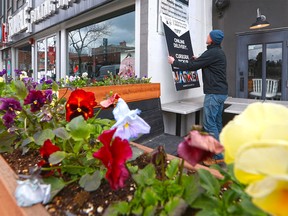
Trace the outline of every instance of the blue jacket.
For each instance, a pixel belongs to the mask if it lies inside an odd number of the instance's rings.
[[[203,84],[203,88],[204,94],[219,94],[228,95],[228,84],[226,78],[226,69],[227,63],[225,54],[220,45],[211,44],[207,46],[207,50],[199,57],[196,59],[190,59],[188,63],[184,63],[179,61],[175,59],[173,66],[180,68],[178,69],[186,70],[195,71],[202,68]]]

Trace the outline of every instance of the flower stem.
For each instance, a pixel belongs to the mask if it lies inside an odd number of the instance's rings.
[[[184,161],[185,163],[184,159],[182,159],[180,168],[179,173],[180,171],[179,175],[178,184],[180,185],[182,181],[182,178],[184,166]]]

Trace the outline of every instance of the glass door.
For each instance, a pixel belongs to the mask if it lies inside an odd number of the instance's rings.
[[[237,81],[236,83],[237,97],[244,98],[248,98],[264,100],[287,100],[287,48],[286,44],[287,30],[283,31],[269,32],[258,33],[252,34],[251,32],[243,35],[238,35],[237,64],[237,68],[238,70],[236,75]]]
[[[56,36],[52,36],[37,41],[37,76],[36,78],[38,82],[42,79],[51,79],[56,80]]]

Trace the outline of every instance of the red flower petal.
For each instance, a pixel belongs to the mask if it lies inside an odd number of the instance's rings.
[[[52,143],[48,138],[44,143],[42,147],[39,149],[41,157],[45,159],[46,160],[48,160],[49,156],[53,153],[57,151],[60,151],[60,148],[57,146],[53,144]]]
[[[87,92],[81,89],[76,89],[76,90],[72,92],[66,104],[66,121],[70,121],[74,118],[80,115],[82,115],[86,121],[89,117],[93,117],[94,113],[94,108],[97,104],[95,100],[95,94],[91,92]]]
[[[107,169],[106,175],[106,179],[109,181],[111,188],[115,190],[124,186],[124,181],[128,178],[129,174],[128,170],[126,169],[125,164],[128,159],[132,157],[132,150],[128,141],[129,140],[123,140],[119,137],[116,137],[113,141],[112,139],[115,132],[116,129],[104,131],[98,138],[103,144],[103,147],[98,151],[93,154],[94,157],[100,159],[103,163]]]

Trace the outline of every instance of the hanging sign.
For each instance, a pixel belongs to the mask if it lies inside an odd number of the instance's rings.
[[[187,63],[189,59],[193,57],[193,51],[190,36],[188,22],[188,14],[189,0],[161,0],[160,7],[160,13],[164,29],[169,55],[182,62]],[[172,75],[174,80],[175,86],[177,91],[182,90],[193,88],[200,87],[197,71],[192,71],[182,70],[179,68],[172,66]]]

